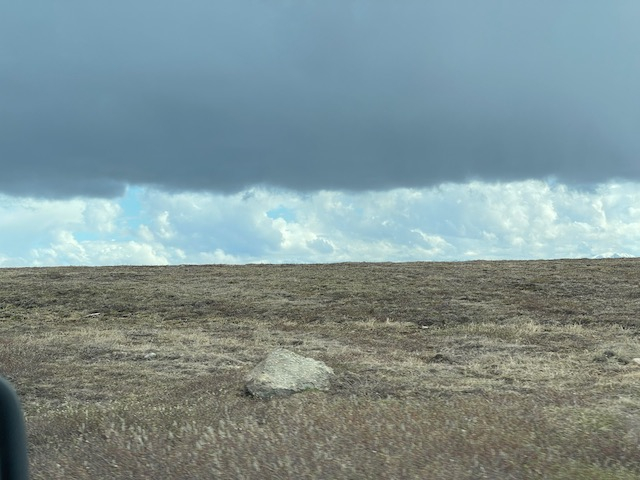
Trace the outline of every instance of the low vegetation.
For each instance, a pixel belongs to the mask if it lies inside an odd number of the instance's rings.
[[[22,399],[27,425],[32,479],[175,478],[523,479],[640,479],[640,363],[640,259],[550,261],[374,264],[206,266],[0,269],[0,373],[13,383]],[[243,379],[250,369],[277,346],[320,360],[333,368],[337,376],[329,393],[311,392],[264,401],[245,395]]]

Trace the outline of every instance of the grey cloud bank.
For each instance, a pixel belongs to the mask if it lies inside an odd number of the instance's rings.
[[[634,1],[434,2],[310,1],[306,2],[202,1],[179,2],[139,0],[135,2],[8,2],[0,7],[0,95],[3,99],[0,120],[0,191],[11,194],[57,197],[121,195],[127,184],[148,184],[168,190],[208,190],[234,192],[259,183],[299,190],[339,189],[358,190],[427,186],[473,179],[498,180],[557,177],[562,182],[584,184],[622,178],[640,181],[640,29],[640,4]]]

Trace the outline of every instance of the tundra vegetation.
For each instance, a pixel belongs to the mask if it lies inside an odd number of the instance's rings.
[[[32,475],[33,479],[160,478],[363,478],[477,479],[481,478],[640,479],[640,365],[633,359],[640,356],[640,259],[436,263],[352,263],[348,264],[136,267],[81,267],[0,269],[0,373],[12,381],[24,404]],[[337,374],[329,392],[306,392],[285,398],[260,400],[244,394],[244,378],[251,368],[278,346],[325,362]]]

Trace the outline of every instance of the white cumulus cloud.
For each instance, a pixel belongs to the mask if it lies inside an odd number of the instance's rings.
[[[591,257],[609,252],[640,255],[640,183],[607,183],[588,189],[571,188],[562,184],[538,181],[445,184],[432,188],[361,192],[323,191],[304,194],[287,190],[254,188],[232,195],[205,193],[173,193],[139,187],[129,189],[124,197],[112,200],[76,199],[51,201],[0,196],[0,266],[216,263],[254,263],[369,261],[421,261],[484,259],[526,259]]]

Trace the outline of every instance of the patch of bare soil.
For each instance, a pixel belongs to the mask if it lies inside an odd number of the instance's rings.
[[[640,365],[633,360],[640,356],[640,259],[561,261],[210,266],[0,269],[0,373],[16,386],[26,410],[32,478],[465,478],[640,478]],[[243,376],[276,346],[324,361],[337,373],[330,393],[312,392],[261,402],[243,395]]]

